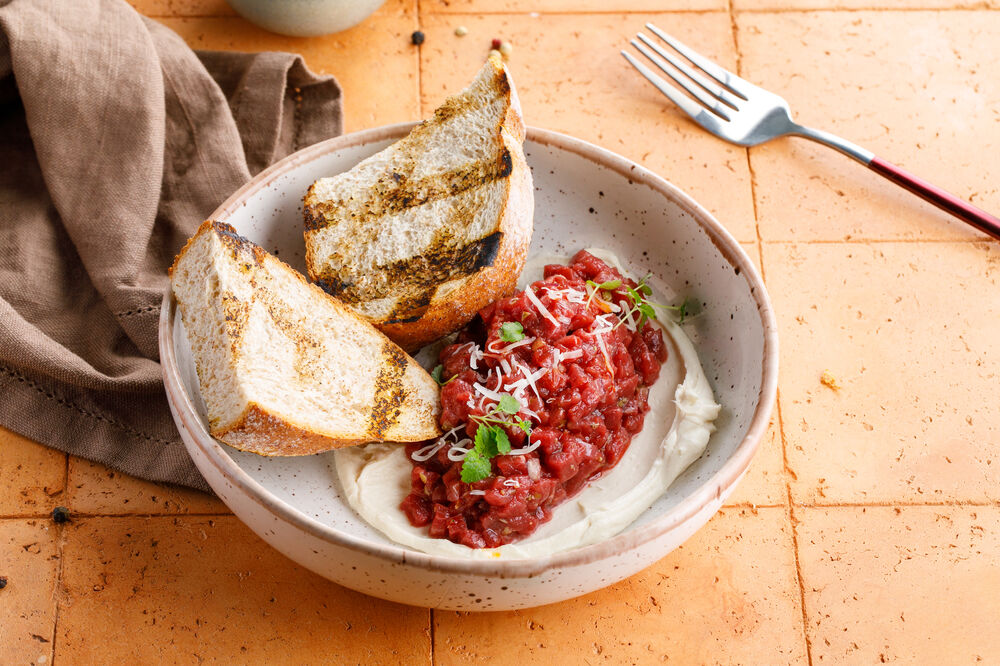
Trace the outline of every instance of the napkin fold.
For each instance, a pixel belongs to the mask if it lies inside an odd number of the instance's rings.
[[[123,0],[0,0],[0,424],[33,440],[141,478],[209,489],[183,447],[168,410],[158,358],[157,327],[161,299],[168,282],[167,267],[199,223],[252,175],[297,149],[341,133],[341,90],[333,78],[310,73],[300,56],[284,53],[249,54],[193,51],[171,30],[138,14]]]

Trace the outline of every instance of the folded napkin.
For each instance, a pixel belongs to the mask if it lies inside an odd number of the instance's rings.
[[[334,79],[311,74],[299,56],[281,53],[241,54],[191,51],[175,33],[137,13],[123,0],[0,0],[0,424],[33,440],[145,479],[208,488],[184,449],[167,407],[158,360],[157,325],[168,265],[198,224],[253,174],[296,149],[341,133],[341,92]]]

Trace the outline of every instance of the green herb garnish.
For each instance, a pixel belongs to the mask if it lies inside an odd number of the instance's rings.
[[[518,322],[506,322],[501,325],[500,339],[507,342],[516,342],[521,340],[525,337],[522,324]]]
[[[628,313],[638,314],[637,329],[641,329],[647,319],[657,319],[656,308],[676,312],[678,316],[677,323],[681,325],[690,314],[693,302],[686,298],[679,306],[666,306],[649,301],[647,297],[653,292],[646,281],[651,277],[648,273],[637,284],[635,288],[626,285],[625,287],[630,304],[630,308],[627,313],[623,312],[619,325],[625,321]]]
[[[466,454],[461,471],[461,480],[466,483],[471,483],[485,479],[490,476],[492,469],[490,459],[485,457],[478,449],[473,448]]]
[[[622,282],[618,279],[597,283],[592,280],[587,280],[586,285],[592,288],[586,304],[588,308],[595,295],[601,291],[612,291],[621,286]]]
[[[508,416],[517,414],[521,407],[519,400],[508,394],[504,394],[498,403],[485,415],[471,417],[478,424],[473,447],[466,455],[461,470],[461,480],[468,484],[488,478],[492,474],[491,460],[498,455],[505,455],[512,450],[511,442],[503,426],[519,428],[529,435],[532,427],[530,422],[525,419],[512,420]]]
[[[444,386],[454,379],[458,375],[454,375],[450,378],[448,380],[442,381],[443,365],[439,364],[431,371],[431,377],[435,380],[438,385],[442,387]]]
[[[503,394],[500,399],[497,406],[500,411],[507,414],[516,414],[520,409],[520,404],[518,400],[509,394]]]
[[[654,304],[655,306],[665,310],[676,312],[678,316],[677,323],[679,324],[683,324],[686,318],[692,315],[692,310],[695,302],[687,298],[685,298],[680,305],[674,306],[666,306]]]
[[[637,330],[641,330],[647,319],[656,319],[655,304],[648,301],[647,296],[651,295],[652,291],[647,282],[650,276],[649,273],[639,281],[634,288],[625,284],[626,293],[629,301],[629,309],[623,312],[616,327],[625,322],[630,315],[638,315]]]

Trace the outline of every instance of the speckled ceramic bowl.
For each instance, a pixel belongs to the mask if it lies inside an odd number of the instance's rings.
[[[775,398],[777,377],[776,325],[761,279],[744,251],[716,220],[682,191],[640,166],[591,144],[552,132],[530,128],[525,148],[535,181],[535,231],[530,252],[568,253],[587,245],[611,249],[635,272],[652,271],[676,292],[705,303],[701,314],[685,325],[723,409],[705,454],[674,482],[668,492],[621,534],[602,542],[545,557],[503,561],[463,560],[425,554],[395,545],[359,518],[341,497],[330,454],[298,458],[264,458],[227,447],[210,437],[187,339],[172,294],[165,294],[160,323],[160,349],[166,389],[178,428],[199,469],[223,501],[257,534],[296,562],[347,587],[397,602],[450,609],[475,610],[524,608],[564,600],[609,585],[643,569],[681,544],[715,513],[743,475],[766,429]],[[315,179],[340,172],[403,136],[412,125],[402,124],[343,136],[302,150],[261,173],[213,213],[296,268],[304,271],[301,208],[302,194]]]

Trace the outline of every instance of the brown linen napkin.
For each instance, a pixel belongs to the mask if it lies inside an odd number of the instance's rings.
[[[145,479],[208,488],[184,449],[168,411],[158,362],[157,323],[168,265],[196,226],[254,173],[297,149],[341,133],[341,93],[333,78],[313,75],[296,54],[193,53],[171,30],[142,17],[122,0],[0,0],[0,424],[28,438]]]

